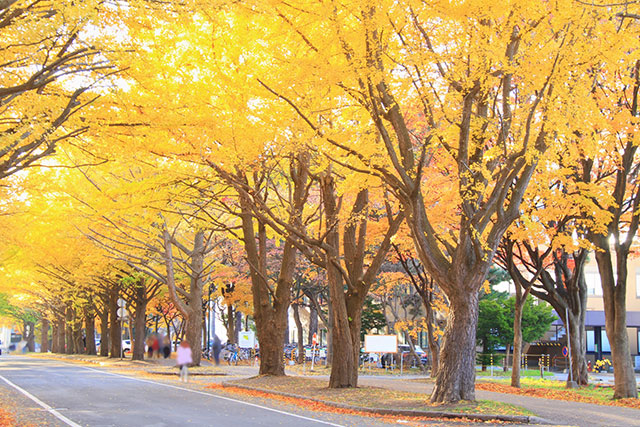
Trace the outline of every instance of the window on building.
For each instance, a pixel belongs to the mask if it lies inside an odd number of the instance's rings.
[[[587,296],[602,296],[602,289],[600,277],[599,273],[596,271],[586,271],[585,274],[585,279],[587,287]]]
[[[606,329],[605,331],[604,326],[601,330],[601,342],[602,352],[611,352],[610,346],[606,333]]]
[[[594,352],[596,351],[595,346],[595,332],[592,328],[591,330],[586,330],[586,351],[589,352]]]

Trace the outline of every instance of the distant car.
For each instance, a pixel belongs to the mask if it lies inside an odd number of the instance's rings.
[[[410,349],[410,346],[406,344],[399,344],[398,347],[398,353],[402,355],[403,360],[405,364],[411,364],[412,366],[416,366],[417,362]],[[427,355],[420,346],[414,346],[416,355],[418,356],[423,364],[427,362]]]
[[[132,347],[131,342],[131,340],[127,339],[126,340],[122,340],[122,350],[124,353],[131,352]]]

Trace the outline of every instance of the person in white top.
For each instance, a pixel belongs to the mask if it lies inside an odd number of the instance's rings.
[[[177,350],[177,364],[180,368],[180,379],[184,382],[188,382],[188,365],[193,362],[192,357],[192,352],[190,347],[187,341],[183,340]]]

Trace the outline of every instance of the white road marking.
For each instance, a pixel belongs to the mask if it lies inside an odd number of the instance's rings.
[[[25,390],[10,381],[4,377],[0,375],[0,378],[8,384],[16,389],[42,407],[50,413],[66,424],[73,427],[82,427],[82,426],[72,421],[66,417],[50,406],[40,400]]]
[[[103,374],[116,376],[125,378],[136,381],[148,383],[185,391],[206,396],[213,397],[219,399],[238,403],[263,409],[269,411],[318,423],[338,427],[346,427],[342,425],[329,422],[279,410],[272,408],[227,397],[217,395],[212,393],[208,393],[168,384],[147,380],[141,379],[120,374],[117,374],[96,369],[87,367],[81,367],[85,369]]]

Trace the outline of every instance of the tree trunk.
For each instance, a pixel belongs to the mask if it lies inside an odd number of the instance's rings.
[[[239,344],[239,334],[242,329],[242,313],[236,310],[235,317],[235,329],[234,327],[235,335],[235,342]]]
[[[435,321],[436,323],[435,314],[432,306],[430,302],[428,305],[425,305],[427,317],[427,323],[428,345],[431,358],[431,372],[430,374],[431,378],[436,378],[438,374],[439,366],[439,361],[440,345],[435,333]]]
[[[119,295],[118,289],[114,287],[114,288],[110,290],[108,311],[109,313],[109,318],[110,356],[112,358],[117,358],[121,357],[122,347],[122,339],[121,324],[118,319],[117,312],[118,307],[117,302]]]
[[[503,372],[507,372],[508,370],[508,365],[510,354],[510,350],[511,344],[507,344],[506,346],[506,350],[505,357],[503,365]]]
[[[192,353],[193,364],[197,366],[200,364],[202,355],[202,324],[200,320],[202,311],[202,308],[200,302],[196,302],[194,296],[194,292],[192,289],[191,294],[192,300],[189,306],[190,311],[187,319],[186,336],[187,341],[191,347]],[[202,295],[197,295],[200,300]]]
[[[602,282],[606,330],[611,349],[615,385],[614,390],[614,399],[625,398],[634,398],[638,396],[634,371],[631,361],[626,322],[626,306],[627,254],[620,251],[616,254],[617,266],[617,278],[613,275],[612,255],[608,245],[608,238],[596,243],[600,250],[596,251],[596,258]]]
[[[309,327],[307,345],[312,345],[313,339],[313,333],[318,334],[318,313],[313,303],[309,305],[310,307]]]
[[[434,390],[431,396],[431,402],[438,403],[456,402],[462,400],[475,400],[475,367],[476,345],[476,332],[478,316],[478,293],[469,293],[449,296],[451,308],[444,334],[443,344],[440,355],[440,366]]]
[[[284,343],[286,345],[290,344],[290,340],[289,337],[290,333],[289,322],[289,317],[288,315],[285,324]]]
[[[140,287],[142,290],[142,299],[137,299],[135,309],[134,332],[132,360],[144,360],[145,349],[146,313],[147,302],[144,296],[144,287]]]
[[[27,321],[29,322],[24,322],[25,338],[27,342],[26,346],[29,352],[34,352],[35,350],[35,323],[31,321]]]
[[[41,330],[41,338],[40,342],[41,350],[42,353],[47,353],[49,350],[49,331],[50,323],[48,319],[43,317],[42,319]]]
[[[228,341],[231,343],[236,344],[236,338],[235,340],[236,335],[235,330],[235,321],[234,310],[232,305],[228,305],[227,308],[227,331]]]
[[[512,371],[511,380],[511,386],[514,387],[520,388],[520,363],[522,348],[522,315],[524,300],[521,296],[521,288],[516,283],[516,293],[514,315],[514,339],[513,344],[514,348],[513,353]]]
[[[66,320],[64,315],[58,315],[54,325],[57,331],[56,347],[57,347],[56,353],[62,354],[66,353],[65,339],[66,337]]]
[[[110,339],[109,338],[109,315],[108,304],[103,307],[99,314],[100,322],[100,331],[101,335],[100,340],[100,356],[107,357],[109,356]]]
[[[67,305],[65,324],[66,328],[65,333],[65,354],[73,354],[74,350],[73,329],[73,311],[70,304]]]
[[[304,333],[300,317],[299,310],[299,305],[300,304],[296,303],[291,304],[293,309],[294,319],[296,324],[297,332],[297,363],[301,364],[304,362],[305,358],[303,342],[304,337]]]
[[[73,319],[73,336],[74,354],[85,354],[85,348],[82,336],[82,330],[83,322],[81,317],[77,310],[74,310]]]
[[[588,375],[586,357],[586,336],[585,319],[586,313],[582,311],[582,320],[569,309],[569,331],[568,338],[571,348],[572,379],[580,386],[588,385]]]
[[[51,325],[52,329],[52,336],[51,353],[61,353],[60,341],[61,329],[60,325],[60,321],[57,315],[56,315],[53,320]]]
[[[95,332],[95,312],[88,310],[85,314],[85,326],[86,354],[91,355],[96,355]]]

